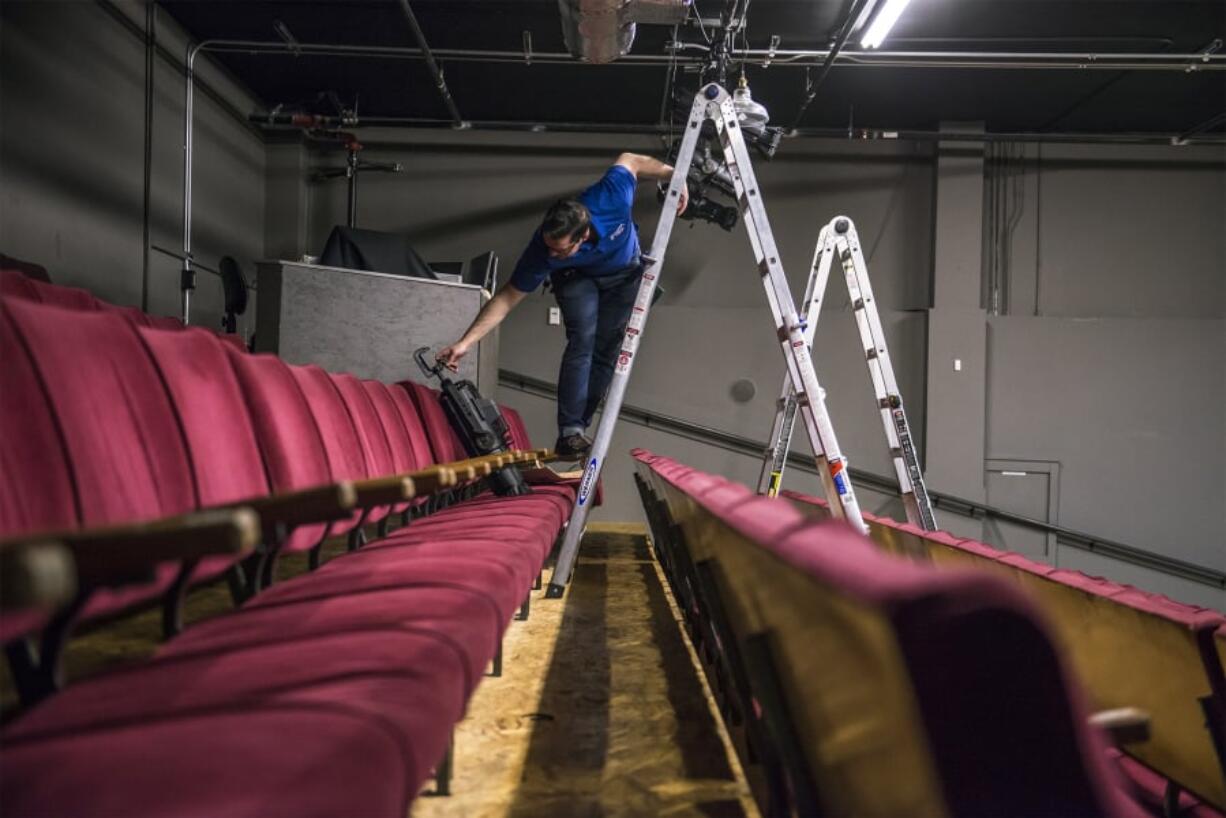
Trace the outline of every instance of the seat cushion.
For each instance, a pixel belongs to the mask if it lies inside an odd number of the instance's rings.
[[[268,590],[240,610],[195,625],[163,647],[158,656],[168,657],[235,650],[242,647],[274,644],[283,640],[370,628],[405,626],[441,634],[459,646],[467,662],[466,691],[471,693],[496,650],[505,624],[503,614],[488,595],[460,585],[424,582],[344,594],[310,596],[304,593],[284,601],[268,600]],[[269,590],[293,587],[295,580]]]
[[[196,711],[161,720],[137,722],[120,727],[72,734],[20,744],[6,744],[0,772],[0,800],[6,817],[63,815],[136,818],[173,815],[182,818],[261,818],[276,813],[306,818],[357,814],[367,818],[401,818],[430,768],[413,760],[398,733],[385,723],[355,710],[303,701]]]
[[[379,710],[346,685],[372,675],[383,677],[405,694],[400,706],[415,701],[427,701],[453,722],[462,717],[466,691],[466,661],[458,645],[428,629],[411,629],[404,625],[336,631],[295,637],[258,645],[241,645],[229,650],[169,656],[89,679],[32,709],[4,731],[6,745],[55,732],[78,731],[126,722],[163,718],[194,709],[244,702],[275,700],[311,687],[325,688],[337,696],[336,703],[390,717],[395,714],[381,704]]]

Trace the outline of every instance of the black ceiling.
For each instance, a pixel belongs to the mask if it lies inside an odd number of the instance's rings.
[[[1226,71],[1034,70],[875,67],[857,68],[835,65],[803,119],[806,127],[932,130],[944,121],[983,121],[990,132],[1185,133],[1226,112]],[[913,0],[882,49],[898,51],[1193,54],[1226,33],[1226,0]],[[648,124],[658,122],[668,69],[662,66],[471,62],[442,58],[446,80],[464,119],[591,123]],[[223,54],[217,57],[269,107],[311,101],[329,90],[366,117],[447,118],[447,112],[422,61]],[[306,1],[302,0],[161,0],[161,5],[195,37],[278,41],[273,23],[281,20],[299,42],[415,47],[410,30],[397,0]],[[523,31],[530,31],[534,52],[564,52],[557,0],[413,0],[412,5],[431,48],[522,51]],[[749,47],[764,49],[776,34],[783,49],[825,49],[853,0],[750,0],[747,33]],[[756,98],[768,106],[775,124],[792,125],[805,93],[806,70],[777,64],[767,68],[750,63],[746,70]],[[659,26],[641,26],[631,54],[663,56],[672,30]],[[703,16],[716,17],[723,0],[698,0]],[[699,42],[699,30],[682,29],[681,40]],[[696,76],[680,73],[682,87],[696,87]],[[1221,133],[1226,122],[1205,131]]]

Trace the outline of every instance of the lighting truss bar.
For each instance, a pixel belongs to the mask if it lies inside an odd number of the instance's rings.
[[[1013,52],[901,51],[843,52],[836,54],[836,63],[843,67],[906,67],[948,69],[1104,70],[1171,71],[1187,72],[1192,62],[1196,71],[1226,71],[1226,55],[1212,54],[1053,52],[1049,53]],[[425,60],[422,49],[403,47],[355,46],[337,44],[303,43],[297,46],[298,54],[394,59]],[[590,69],[606,69],[610,67],[666,67],[671,63],[668,55],[627,55],[602,66],[580,62],[568,53],[532,51],[531,64],[563,64]],[[738,59],[743,53],[750,64],[807,67],[821,64],[830,54],[829,50],[767,49],[738,50]],[[454,62],[525,63],[524,51],[432,48],[434,57]],[[231,40],[213,40],[202,43],[213,53],[277,54],[289,51],[286,43]],[[683,65],[703,65],[700,57],[678,54],[677,63]],[[699,48],[700,44],[678,44],[678,50]]]

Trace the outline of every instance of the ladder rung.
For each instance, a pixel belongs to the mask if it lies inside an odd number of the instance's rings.
[[[853,304],[853,310],[860,310],[864,309],[865,303],[862,298],[857,298]]]

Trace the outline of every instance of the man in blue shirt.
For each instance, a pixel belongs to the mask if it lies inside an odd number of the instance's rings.
[[[554,449],[560,456],[581,458],[590,450],[591,442],[584,434],[610,383],[615,362],[643,272],[637,228],[630,214],[638,180],[670,180],[673,167],[647,156],[624,152],[597,182],[572,199],[562,199],[552,205],[521,256],[510,279],[486,305],[460,339],[440,352],[437,359],[454,369],[471,347],[501,322],[520,301],[549,277],[564,320],[567,338],[558,381],[558,440]],[[678,212],[684,211],[688,199],[683,186]]]

